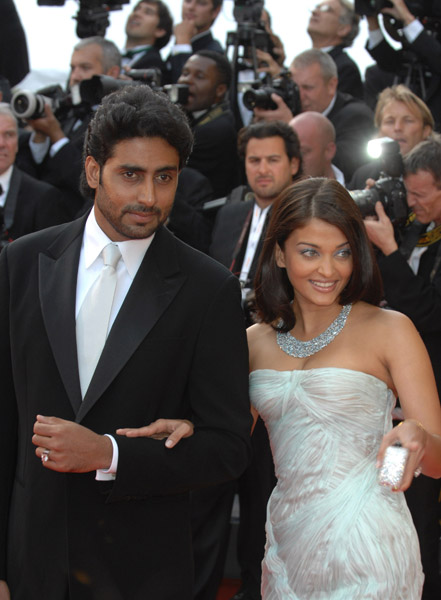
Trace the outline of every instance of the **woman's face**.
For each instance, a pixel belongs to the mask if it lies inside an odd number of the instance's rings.
[[[381,137],[389,137],[398,142],[400,147],[400,151],[403,156],[413,148],[413,147],[428,137],[432,130],[429,125],[424,125],[422,117],[416,107],[412,111],[404,102],[393,100],[384,106],[379,133]]]
[[[289,279],[294,289],[294,296],[300,306],[305,305],[328,306],[339,301],[340,296],[349,281],[353,268],[352,253],[347,239],[340,229],[320,219],[312,218],[306,225],[293,231],[286,241],[283,250],[277,245],[276,252],[277,266],[285,268]]]

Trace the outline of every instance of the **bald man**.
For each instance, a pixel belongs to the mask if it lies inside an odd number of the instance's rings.
[[[306,111],[294,117],[288,124],[295,130],[299,138],[303,163],[303,169],[304,175],[315,177],[326,177],[331,179],[335,179],[344,185],[344,176],[341,170],[331,163],[336,153],[336,145],[335,140],[336,136],[334,127],[330,120],[319,112],[310,111]]]

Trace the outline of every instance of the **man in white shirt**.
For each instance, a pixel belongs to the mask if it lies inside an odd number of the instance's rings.
[[[174,238],[164,226],[172,207],[179,174],[191,151],[192,135],[184,114],[177,106],[147,86],[129,86],[106,97],[91,122],[85,142],[85,168],[82,181],[83,193],[94,198],[93,210],[79,220],[26,237],[9,245],[0,255],[0,371],[3,383],[0,451],[0,599],[23,600],[83,600],[101,597],[111,600],[142,598],[192,600],[193,577],[189,508],[189,490],[239,477],[248,462],[250,426],[247,350],[238,280],[220,265]],[[193,421],[195,434],[171,449],[166,442],[149,437],[135,438],[115,434],[120,427],[138,428],[161,418]],[[98,353],[91,350],[103,339]]]

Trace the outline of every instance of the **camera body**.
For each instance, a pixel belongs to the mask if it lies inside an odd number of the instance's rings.
[[[375,206],[376,202],[381,201],[387,215],[396,228],[404,226],[408,219],[409,209],[407,203],[407,198],[406,189],[403,182],[403,175],[404,169],[399,144],[395,141],[389,138],[383,138],[375,140],[377,149],[380,149],[381,169],[381,176],[370,189],[362,190],[354,190],[349,193],[359,208],[363,217],[376,215]]]
[[[260,108],[266,110],[274,110],[278,107],[271,98],[271,94],[274,93],[281,97],[290,109],[294,116],[301,112],[300,94],[297,86],[291,77],[289,71],[283,69],[277,79],[274,79],[270,85],[264,83],[259,81],[253,83],[251,87],[244,92],[243,97],[243,103],[247,109],[252,110],[255,108]]]
[[[355,12],[362,16],[370,16],[379,14],[383,8],[386,8],[394,6],[387,0],[355,0]],[[437,15],[433,14],[434,10],[432,5],[435,3],[431,0],[406,0],[405,3],[409,10],[414,16],[421,17],[440,16],[440,14]]]
[[[70,94],[66,93],[59,85],[54,85],[43,88],[36,92],[25,90],[18,90],[12,95],[10,106],[13,113],[18,119],[31,120],[40,118],[44,116],[44,107],[46,103],[50,105],[56,117],[61,110],[66,109],[72,106],[72,100]]]

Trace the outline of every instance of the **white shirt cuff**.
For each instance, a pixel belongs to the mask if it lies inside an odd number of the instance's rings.
[[[414,19],[410,24],[406,25],[403,29],[406,38],[409,43],[413,43],[420,34],[424,29],[424,27],[418,19]]]
[[[383,33],[382,33],[381,29],[375,29],[377,30],[369,31],[368,48],[368,49],[372,49],[379,45],[384,39]]]
[[[108,469],[99,469],[96,471],[96,475],[95,479],[99,481],[104,481],[115,480],[116,476],[118,464],[119,454],[118,446],[113,436],[109,434],[104,434],[111,440],[113,449],[113,454],[111,464]]]
[[[65,145],[70,141],[68,137],[63,137],[52,145],[50,149],[50,157],[54,157],[57,152]]]
[[[34,131],[29,139],[29,145],[33,159],[38,164],[42,163],[50,147],[50,138],[46,137],[45,141],[41,143],[37,143],[34,141],[35,133]]]
[[[172,50],[172,54],[175,55],[182,53],[188,53],[192,54],[193,53],[191,44],[177,44],[173,46]]]

